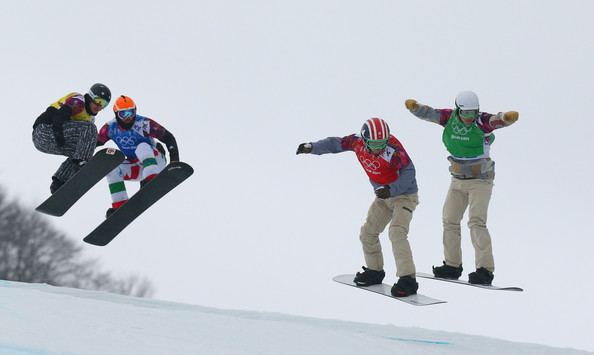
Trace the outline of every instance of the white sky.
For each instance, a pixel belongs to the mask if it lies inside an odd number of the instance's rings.
[[[181,158],[195,167],[196,175],[140,218],[105,249],[84,245],[87,255],[101,259],[105,268],[120,274],[144,274],[158,286],[157,298],[215,307],[256,310],[454,331],[593,351],[594,306],[592,208],[592,149],[587,140],[594,126],[589,114],[593,101],[594,3],[589,1],[394,1],[170,1],[166,3],[122,1],[83,2],[18,0],[0,2],[0,62],[4,163],[0,169],[0,184],[24,204],[34,207],[47,196],[50,177],[62,159],[36,152],[30,138],[32,121],[51,103],[71,90],[86,91],[93,82],[107,83],[114,95],[125,94],[135,98],[141,114],[152,117],[171,130],[179,142]],[[519,110],[519,123],[499,132],[491,152],[498,169],[488,223],[493,239],[496,265],[495,284],[523,286],[524,294],[492,292],[420,279],[420,293],[447,300],[449,304],[419,309],[332,283],[332,275],[358,271],[363,262],[358,233],[374,195],[354,155],[294,156],[298,143],[357,132],[367,117],[385,117],[416,163],[421,200],[409,232],[418,271],[427,271],[442,262],[441,209],[449,181],[440,127],[415,119],[402,105],[407,97],[438,107],[451,107],[456,94],[463,89],[478,92],[483,111]],[[101,221],[110,203],[106,182],[101,182],[64,217],[50,219],[54,225],[79,241]],[[463,236],[465,275],[474,268],[473,252],[466,227]],[[387,283],[396,282],[393,258],[386,253]],[[112,117],[108,109],[97,117],[98,126]],[[387,235],[381,236],[385,252],[390,250]]]

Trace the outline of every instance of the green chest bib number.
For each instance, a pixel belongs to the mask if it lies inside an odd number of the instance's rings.
[[[485,133],[479,128],[475,122],[469,125],[467,125],[460,121],[454,110],[443,132],[442,139],[448,151],[453,157],[468,158],[472,158],[482,156],[485,152]]]

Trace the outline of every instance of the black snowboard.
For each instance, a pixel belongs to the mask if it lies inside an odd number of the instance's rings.
[[[70,179],[46,200],[36,208],[37,211],[54,216],[62,216],[87,192],[106,175],[124,161],[125,157],[123,153],[116,149],[112,148],[106,148],[99,151]]]
[[[146,210],[161,198],[193,174],[193,168],[188,164],[181,162],[174,162],[165,167],[161,173],[143,187],[126,202],[89,234],[83,240],[88,243],[99,246],[104,246],[111,242],[120,232]]]

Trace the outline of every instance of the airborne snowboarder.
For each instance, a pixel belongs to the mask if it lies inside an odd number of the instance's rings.
[[[107,179],[112,200],[112,206],[106,212],[107,218],[115,211],[129,200],[124,181],[140,181],[141,188],[164,169],[167,164],[164,146],[155,142],[155,138],[166,144],[171,162],[179,161],[179,152],[175,137],[169,131],[152,119],[137,114],[137,108],[133,99],[127,96],[121,95],[117,99],[113,107],[115,118],[101,127],[97,140],[97,146],[103,145],[111,139],[125,155],[126,159],[122,164],[107,175]]]
[[[469,282],[473,284],[490,285],[494,277],[493,273],[495,268],[490,235],[486,225],[488,207],[492,192],[494,176],[494,162],[490,157],[490,147],[494,140],[493,130],[509,126],[517,121],[519,114],[515,111],[501,112],[494,114],[479,111],[479,98],[473,91],[463,91],[456,96],[454,109],[436,109],[419,103],[413,99],[406,99],[405,107],[416,116],[424,120],[438,124],[444,127],[442,138],[444,144],[449,153],[450,171],[452,177],[450,187],[443,208],[443,240],[445,260],[441,266],[433,267],[433,272],[436,277],[452,279],[458,279],[462,273],[461,227],[460,223],[467,208],[469,209],[469,219],[468,224],[475,253],[475,261],[476,271],[469,273]]]
[[[80,169],[93,155],[98,134],[94,121],[97,114],[108,105],[111,99],[111,92],[107,86],[99,83],[93,85],[85,95],[75,92],[70,93],[51,104],[36,120],[33,126],[32,140],[36,149],[44,153],[67,156],[67,158],[53,175],[50,190],[52,194],[56,191],[68,180],[77,173]]]

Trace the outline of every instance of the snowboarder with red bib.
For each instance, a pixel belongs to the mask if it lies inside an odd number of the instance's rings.
[[[368,176],[376,197],[370,206],[367,218],[360,231],[360,235],[366,266],[363,271],[357,273],[354,282],[360,286],[368,286],[382,283],[385,276],[383,257],[379,237],[380,233],[389,225],[389,238],[392,244],[392,250],[396,263],[398,281],[392,286],[391,293],[396,297],[405,297],[417,293],[418,287],[415,276],[416,271],[408,238],[409,227],[414,210],[418,204],[417,187],[414,165],[400,141],[392,135],[386,122],[379,118],[373,118],[366,121],[361,130],[361,134],[342,137],[331,137],[312,143],[303,143],[298,146],[297,154],[309,153],[318,155],[353,151]]]

